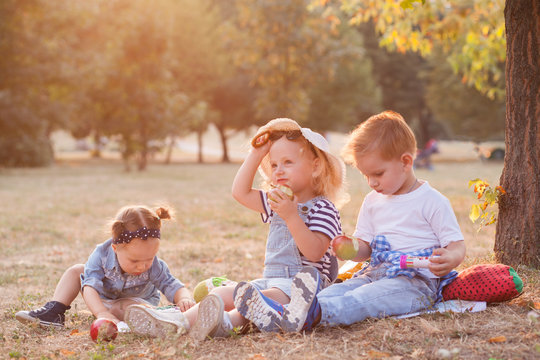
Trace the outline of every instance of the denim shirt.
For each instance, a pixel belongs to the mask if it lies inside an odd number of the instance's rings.
[[[174,294],[185,285],[174,277],[170,272],[167,264],[156,256],[149,270],[139,275],[131,275],[124,272],[119,265],[116,254],[112,248],[112,238],[103,243],[98,245],[94,251],[89,257],[87,262],[84,268],[84,272],[81,276],[81,291],[86,286],[90,286],[98,292],[101,298],[112,300],[128,297],[136,297],[144,299],[153,305],[158,305],[160,300],[160,290],[170,302],[174,303]]]

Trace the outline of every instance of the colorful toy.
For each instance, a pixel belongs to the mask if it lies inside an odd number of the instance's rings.
[[[431,256],[417,256],[401,255],[400,258],[400,268],[402,269],[413,268],[428,268],[430,263],[430,260],[429,260]],[[432,256],[437,258],[437,255]]]
[[[193,294],[194,300],[198,303],[215,288],[221,286],[236,286],[237,282],[228,279],[224,276],[220,277],[212,277],[208,279],[202,281],[198,283],[194,289]]]
[[[103,318],[99,318],[94,321],[91,325],[90,330],[90,335],[94,342],[103,341],[112,341],[117,337],[118,333],[118,329],[115,323],[111,320]]]

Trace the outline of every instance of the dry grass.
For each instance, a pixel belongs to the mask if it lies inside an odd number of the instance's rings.
[[[106,239],[105,223],[121,206],[132,203],[158,204],[166,202],[177,209],[177,220],[164,226],[160,255],[169,265],[175,275],[191,287],[203,278],[225,274],[235,280],[248,280],[261,274],[267,228],[255,214],[238,205],[230,196],[230,185],[239,164],[200,165],[187,163],[168,166],[153,163],[145,173],[124,173],[117,161],[70,159],[47,169],[1,170],[0,175],[0,238],[2,249],[0,264],[0,303],[3,318],[0,333],[0,358],[123,358],[268,359],[364,359],[436,359],[439,349],[454,350],[450,359],[531,359],[540,357],[540,325],[526,316],[540,301],[540,276],[537,270],[523,268],[517,269],[525,282],[525,294],[511,302],[490,307],[482,313],[426,315],[408,319],[368,320],[349,327],[321,328],[306,334],[268,334],[254,333],[236,338],[208,341],[196,347],[186,336],[161,340],[125,335],[110,344],[94,344],[87,334],[92,318],[79,296],[69,311],[65,331],[49,331],[22,325],[14,319],[15,312],[40,306],[51,297],[56,283],[65,269],[75,263],[83,263],[96,244]],[[419,177],[425,179],[449,197],[455,209],[468,245],[468,256],[463,266],[492,261],[493,229],[489,228],[478,232],[468,219],[468,209],[474,199],[466,183],[477,176],[497,184],[502,164],[483,164],[479,162],[437,163],[435,171],[416,171]],[[351,200],[342,210],[343,228],[349,233],[353,231],[357,213],[367,187],[359,174],[352,169],[349,173]],[[504,341],[492,342],[500,336],[505,336]]]

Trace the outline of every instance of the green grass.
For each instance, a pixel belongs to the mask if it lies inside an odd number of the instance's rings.
[[[536,348],[540,342],[540,325],[528,322],[526,313],[539,302],[538,272],[530,269],[518,269],[525,281],[525,294],[510,303],[489,308],[484,313],[432,315],[403,320],[367,320],[349,327],[317,328],[313,333],[280,335],[255,333],[232,339],[209,341],[197,346],[186,337],[172,337],[168,339],[147,339],[130,335],[121,336],[111,346],[93,343],[87,334],[92,318],[79,296],[67,316],[66,331],[50,331],[24,326],[14,319],[15,311],[39,307],[52,296],[56,283],[65,269],[76,263],[84,263],[95,246],[108,238],[106,223],[120,207],[130,204],[167,204],[176,209],[176,220],[165,224],[159,254],[169,265],[173,273],[192,289],[201,279],[224,274],[235,280],[247,280],[261,276],[267,228],[258,215],[237,204],[230,195],[230,187],[239,164],[176,164],[168,166],[152,163],[146,172],[125,173],[120,163],[114,161],[84,160],[65,160],[49,169],[0,169],[0,243],[3,249],[0,264],[0,302],[3,318],[0,334],[0,358],[190,358],[221,359],[342,358],[435,358],[439,349],[460,349],[457,358],[471,359],[504,358],[532,358],[538,355]],[[428,181],[450,199],[467,242],[468,255],[462,267],[481,262],[493,262],[494,226],[478,231],[468,218],[469,207],[474,201],[473,193],[467,186],[468,180],[479,177],[497,185],[503,164],[473,162],[437,163],[434,171],[416,170],[417,176]],[[369,189],[359,173],[349,167],[348,178],[351,200],[341,211],[344,232],[353,233],[359,206]],[[426,320],[440,332],[427,333],[420,319]],[[503,343],[488,343],[488,338],[504,335],[509,339]]]

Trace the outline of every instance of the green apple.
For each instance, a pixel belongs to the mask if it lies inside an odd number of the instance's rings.
[[[292,190],[289,186],[281,184],[268,192],[268,196],[270,200],[275,201],[276,201],[274,197],[272,196],[274,192],[278,189],[282,192],[291,200],[295,199],[294,198],[294,194]]]
[[[349,237],[345,235],[337,235],[332,241],[332,247],[334,252],[340,259],[345,260],[351,260],[356,258],[359,248],[358,240],[354,238]]]

